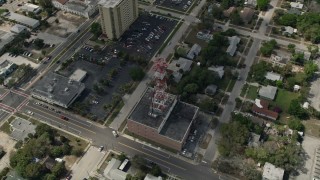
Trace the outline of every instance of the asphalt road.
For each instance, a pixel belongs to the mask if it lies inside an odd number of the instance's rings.
[[[141,154],[147,159],[159,164],[165,172],[176,175],[185,179],[193,180],[199,178],[204,179],[219,179],[219,175],[214,173],[210,167],[210,164],[205,164],[195,165],[184,160],[183,161],[179,155],[171,155],[152,147],[150,147],[122,136],[115,138],[112,133],[112,129],[87,121],[79,117],[73,116],[69,113],[55,107],[49,106],[50,108],[54,108],[61,111],[61,113],[57,113],[54,111],[36,104],[38,101],[31,99],[26,105],[21,108],[21,113],[25,113],[28,109],[33,112],[32,118],[38,119],[38,120],[49,124],[56,127],[87,139],[91,140],[92,144],[93,145],[98,147],[102,145],[107,149],[114,149],[123,152],[129,156],[132,157],[137,154]],[[62,119],[61,116],[66,116],[69,120],[67,121]]]

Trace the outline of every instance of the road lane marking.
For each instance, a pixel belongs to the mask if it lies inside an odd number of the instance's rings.
[[[168,173],[170,172],[170,168],[160,163],[156,163],[156,164],[165,168],[166,168]],[[148,161],[153,162],[153,161],[147,158],[143,158],[146,159]],[[155,163],[155,162],[154,161],[154,163]]]
[[[50,116],[60,120],[62,120],[58,117],[43,111],[35,108],[31,106],[28,106],[28,107],[37,111],[39,111]],[[94,134],[95,134],[97,133],[93,131],[80,126],[76,124],[72,123],[68,121],[65,121],[65,122],[73,125],[83,129],[90,132]]]
[[[57,126],[63,125],[62,126],[66,127],[66,125],[57,121],[54,121],[49,118],[38,113],[37,114],[37,115],[45,119],[48,119],[43,121],[50,123],[48,124],[52,124],[52,122],[54,122],[60,125]],[[38,119],[41,121],[41,119],[37,118]],[[30,115],[29,117],[31,117]]]
[[[168,153],[167,156],[165,156],[157,152],[153,151],[150,149],[149,149],[145,147],[149,147],[144,145],[143,144],[142,149],[143,149],[151,152],[156,154],[165,158],[170,158],[170,156]]]
[[[150,154],[137,149],[128,145],[124,144],[120,142],[117,143],[123,146],[127,147],[136,151],[142,153],[158,160],[163,162],[167,164],[169,164],[180,169],[185,170],[186,170],[186,169],[176,165],[172,163],[166,161],[162,159],[157,157]]]
[[[78,135],[82,134],[80,133],[82,132],[78,130],[69,126],[70,127],[66,127],[68,128],[78,132]]]

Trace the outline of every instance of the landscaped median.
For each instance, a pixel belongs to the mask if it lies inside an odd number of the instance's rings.
[[[174,30],[173,30],[165,41],[162,45],[158,51],[158,54],[162,53],[162,52],[164,49],[168,44],[171,40],[172,38],[180,28],[181,26],[184,22],[182,19],[176,26]]]

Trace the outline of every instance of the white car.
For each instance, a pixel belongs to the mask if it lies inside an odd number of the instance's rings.
[[[118,133],[114,130],[112,132],[115,137],[118,137]]]
[[[25,111],[27,112],[27,114],[31,115],[35,114],[31,111],[29,110]]]

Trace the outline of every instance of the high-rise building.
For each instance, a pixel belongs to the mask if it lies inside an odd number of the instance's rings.
[[[101,17],[101,25],[103,33],[104,34],[110,39],[118,39],[129,27],[137,18],[138,16],[138,0],[100,0],[99,5],[99,10]]]

